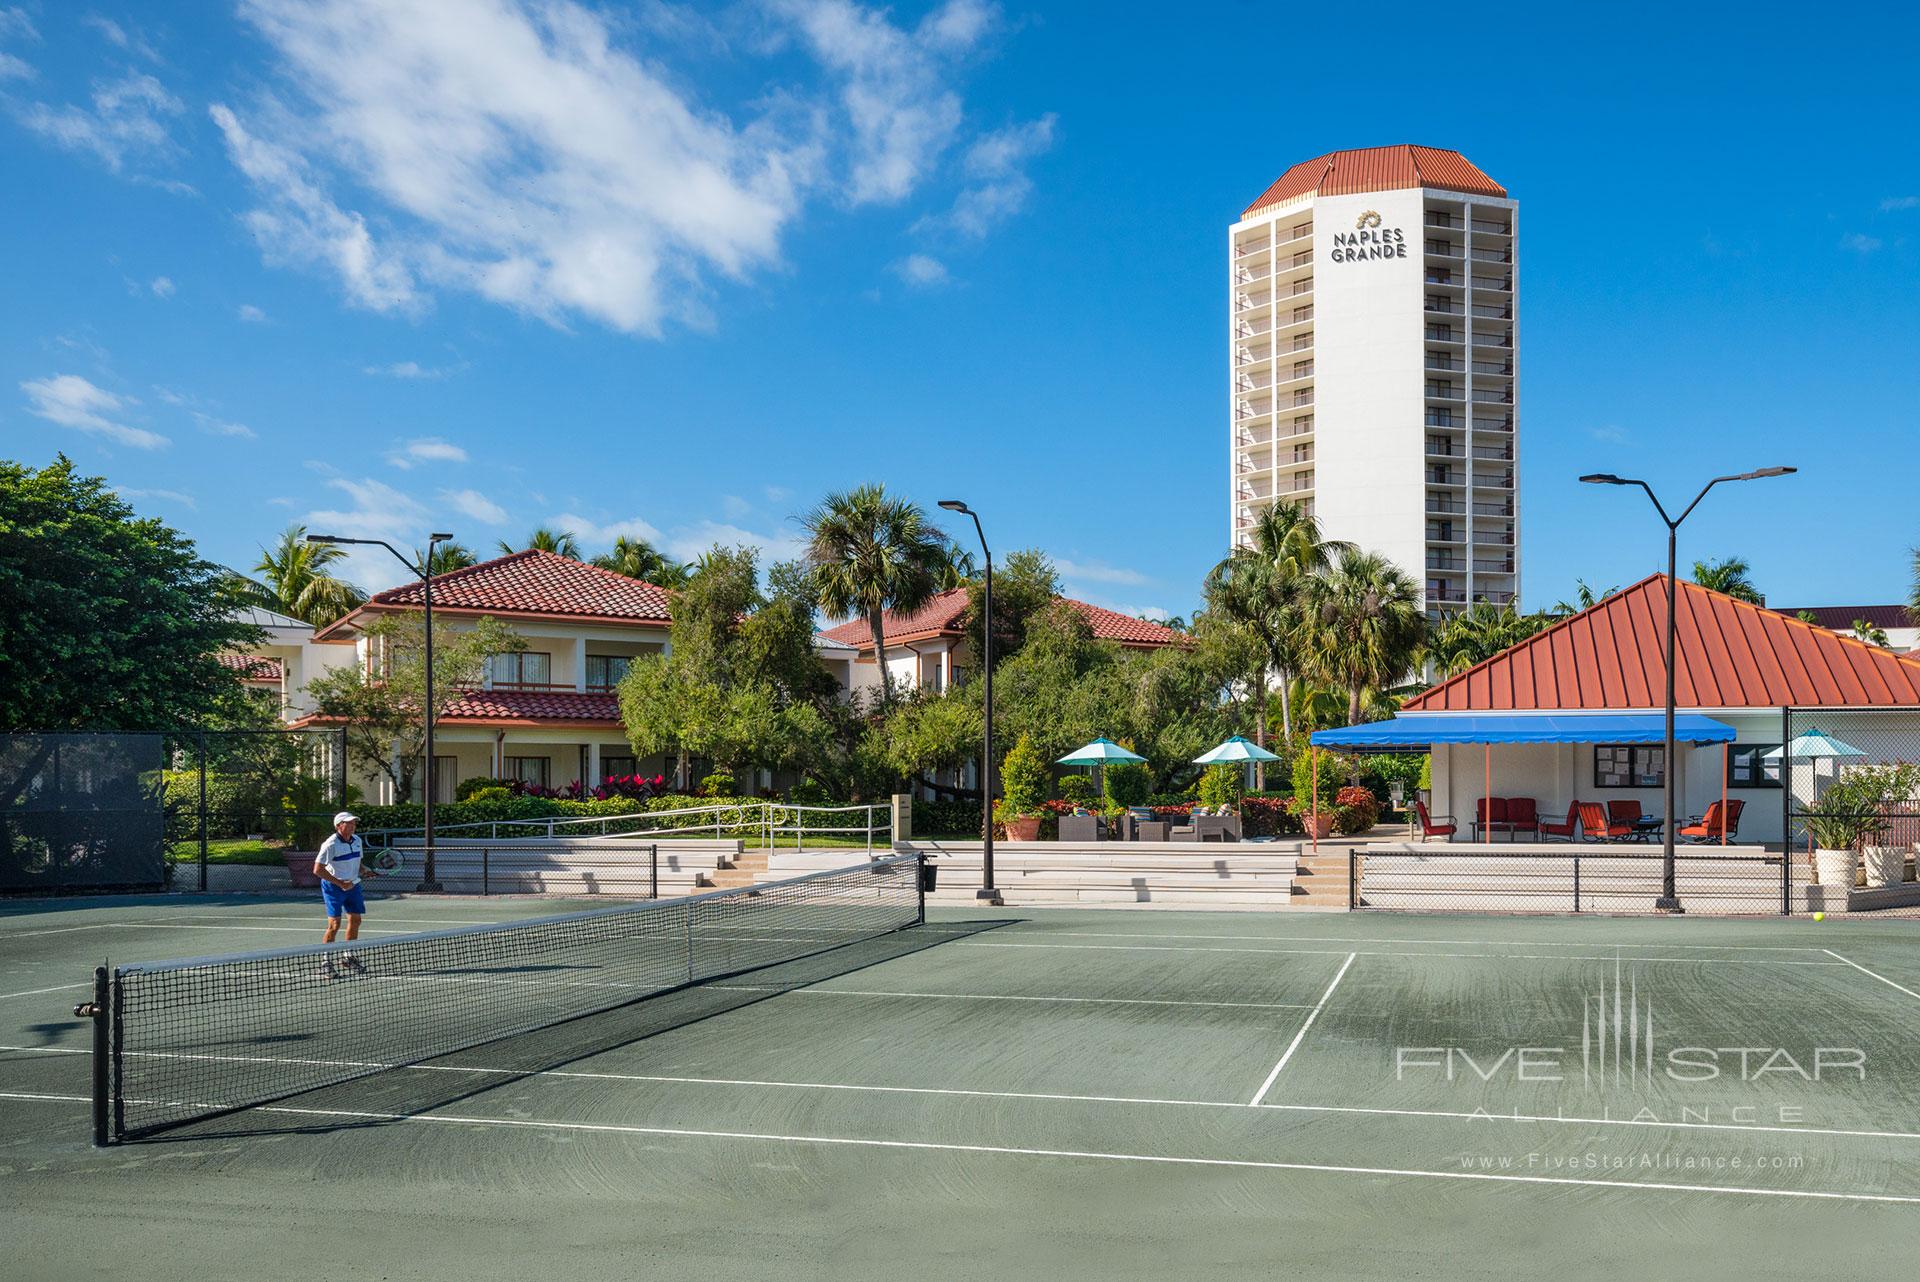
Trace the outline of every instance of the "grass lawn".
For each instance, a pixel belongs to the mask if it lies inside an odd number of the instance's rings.
[[[252,840],[244,838],[212,839],[207,844],[209,864],[222,864],[284,866],[283,851],[288,846],[285,842]],[[199,845],[197,841],[175,843],[171,851],[176,864],[198,861]]]

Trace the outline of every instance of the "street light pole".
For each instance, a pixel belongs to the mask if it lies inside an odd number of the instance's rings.
[[[972,519],[983,551],[984,571],[981,667],[982,671],[984,716],[983,749],[980,777],[982,796],[983,851],[983,883],[976,898],[998,904],[1002,898],[995,885],[992,798],[993,734],[992,587],[993,571],[991,553],[978,515],[961,500],[942,500],[938,505],[943,509],[967,515]]]
[[[424,564],[417,566],[385,540],[308,534],[306,542],[333,545],[351,544],[383,547],[422,578],[425,622],[425,706],[423,711],[425,732],[425,775],[422,786],[424,859],[421,883],[416,888],[422,892],[440,892],[443,888],[436,876],[434,817],[435,723],[432,593],[434,551],[438,543],[453,540],[451,533],[431,533],[429,537]]]
[[[1655,910],[1675,914],[1685,912],[1677,895],[1675,853],[1676,816],[1675,777],[1677,771],[1676,716],[1677,626],[1677,530],[1715,485],[1726,482],[1767,478],[1797,472],[1795,467],[1773,467],[1711,479],[1677,518],[1670,515],[1647,481],[1610,474],[1588,474],[1579,478],[1582,483],[1617,485],[1637,485],[1645,491],[1669,532],[1666,592],[1663,791],[1663,870],[1662,892],[1655,902]]]

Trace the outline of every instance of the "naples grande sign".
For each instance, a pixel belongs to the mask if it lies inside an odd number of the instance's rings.
[[[1333,262],[1352,262],[1370,259],[1390,259],[1407,257],[1404,232],[1398,227],[1383,227],[1381,216],[1375,211],[1370,210],[1358,215],[1355,231],[1334,233],[1331,255]]]

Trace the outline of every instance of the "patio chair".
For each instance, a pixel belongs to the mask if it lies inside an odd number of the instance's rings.
[[[1610,824],[1623,824],[1629,827],[1639,822],[1643,816],[1643,808],[1638,800],[1612,800],[1607,803],[1607,812]]]
[[[1615,823],[1610,820],[1606,808],[1598,803],[1577,803],[1583,840],[1590,841],[1611,841],[1624,840],[1634,833],[1633,823]]]
[[[1510,830],[1508,819],[1508,802],[1506,798],[1494,797],[1482,797],[1476,804],[1476,840],[1490,840],[1492,833],[1505,829]]]
[[[1737,834],[1740,815],[1745,803],[1736,798],[1725,803],[1724,812],[1721,801],[1711,803],[1705,815],[1694,817],[1688,825],[1680,828],[1677,835],[1690,841],[1698,843],[1721,841],[1724,826],[1726,840],[1731,841]]]
[[[1451,841],[1457,831],[1457,825],[1450,814],[1439,817],[1446,822],[1438,822],[1430,815],[1426,802],[1415,799],[1415,807],[1421,831],[1421,839],[1426,840],[1438,837]]]
[[[1575,839],[1580,825],[1579,818],[1580,803],[1576,801],[1570,805],[1564,822],[1543,821],[1539,824],[1538,831],[1541,840],[1560,839],[1571,842]]]
[[[1530,797],[1507,798],[1507,823],[1510,834],[1516,837],[1523,832],[1532,832],[1538,839],[1540,826],[1535,799]]]
[[[1092,814],[1062,815],[1058,823],[1058,839],[1063,842],[1092,842],[1106,839],[1105,826],[1100,817]]]

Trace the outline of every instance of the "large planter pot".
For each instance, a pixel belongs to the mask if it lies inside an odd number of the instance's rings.
[[[1845,890],[1855,884],[1858,863],[1856,855],[1850,850],[1835,850],[1820,848],[1815,851],[1814,858],[1816,879],[1821,886]]]
[[[1904,878],[1906,847],[1869,845],[1864,848],[1863,855],[1867,885],[1872,886],[1895,886],[1901,884]]]
[[[1330,836],[1333,830],[1334,818],[1332,812],[1321,812],[1317,814],[1310,813],[1302,816],[1302,823],[1306,834],[1315,840],[1323,840]]]
[[[1037,840],[1042,820],[1039,816],[1009,819],[1005,823],[1008,840],[1019,842],[1029,842]]]

